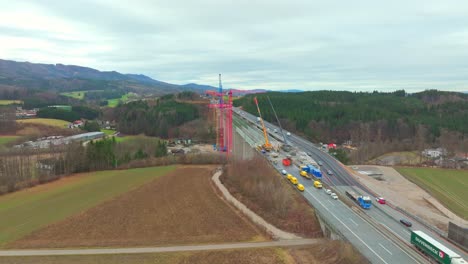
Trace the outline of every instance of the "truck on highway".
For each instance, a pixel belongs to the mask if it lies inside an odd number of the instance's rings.
[[[320,181],[316,180],[315,182],[314,180],[314,187],[318,189],[322,189],[322,183]]]
[[[363,196],[358,194],[353,191],[346,191],[346,195],[356,202],[361,208],[366,209],[370,209],[372,202],[371,203],[371,198],[368,196]]]
[[[411,239],[410,241],[416,248],[437,261],[438,263],[449,264],[466,264],[467,262],[459,255],[449,249],[428,235],[421,231],[411,231]]]
[[[321,169],[319,169],[312,165],[309,165],[305,166],[300,166],[301,171],[304,171],[309,174],[312,174],[315,178],[320,179],[322,178],[322,174],[320,170]]]

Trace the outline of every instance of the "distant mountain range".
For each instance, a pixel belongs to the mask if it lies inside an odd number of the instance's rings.
[[[163,82],[141,74],[124,74],[114,71],[100,71],[92,68],[73,65],[32,63],[28,62],[20,62],[0,59],[0,87],[15,87],[27,89],[33,89],[59,91],[100,90],[123,88],[137,92],[153,94],[164,94],[178,92],[187,90],[202,93],[207,90],[217,90],[217,87],[192,83],[180,85]],[[260,89],[246,90],[232,89],[234,96],[257,93],[263,93],[270,90]],[[282,92],[298,92],[301,90],[285,90]]]
[[[16,87],[28,89],[53,90],[58,91],[89,90],[101,90],[123,88],[139,92],[155,94],[164,94],[190,90],[202,93],[205,89],[217,89],[214,87],[196,84],[178,85],[155,80],[147,76],[139,74],[124,74],[114,71],[101,71],[91,68],[72,65],[54,64],[45,64],[25,62],[19,62],[0,59],[0,86],[9,87]]]

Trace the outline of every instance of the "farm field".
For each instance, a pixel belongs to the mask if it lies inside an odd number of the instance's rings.
[[[101,132],[105,133],[105,135],[112,135],[117,131],[110,129],[101,129]]]
[[[58,127],[63,128],[67,127],[67,126],[70,122],[62,120],[57,119],[41,118],[33,118],[31,119],[25,119],[17,120],[18,123],[25,124],[40,124],[45,125]]]
[[[80,99],[80,100],[84,99],[84,97],[87,91],[76,91],[72,92],[64,92],[59,94],[69,97],[71,97],[76,99]]]
[[[134,190],[107,201],[79,214],[74,215],[36,231],[8,245],[9,248],[43,248],[144,246],[195,244],[246,241],[262,241],[267,239],[257,228],[238,214],[219,197],[212,185],[211,177],[214,166],[181,166],[166,175],[148,183]],[[161,168],[148,168],[123,171],[110,171],[105,173],[119,173],[127,175],[126,182],[131,177],[141,176],[145,172],[149,180],[151,172],[155,172]],[[111,186],[99,185],[95,190],[116,189]],[[89,196],[82,194],[69,200],[82,199]],[[110,182],[114,183],[117,179],[109,177]]]
[[[0,105],[5,105],[16,104],[20,104],[24,103],[20,100],[0,100]]]
[[[423,161],[427,159],[423,157],[416,151],[404,151],[402,152],[395,152],[387,153],[374,159],[369,161],[370,164],[379,164],[386,165],[390,166],[400,164],[406,164],[410,165],[419,164]]]
[[[280,248],[263,248],[261,249],[252,249],[230,250],[214,251],[192,252],[159,253],[155,254],[131,254],[109,255],[73,256],[52,256],[30,257],[0,257],[0,262],[4,264],[15,264],[19,263],[26,264],[79,264],[83,263],[116,264],[131,264],[135,263],[162,264],[209,264],[213,263],[234,264],[240,263],[245,264],[286,264],[291,262],[287,261],[287,255],[286,251]]]
[[[427,191],[453,212],[465,219],[468,220],[468,205],[466,202],[468,199],[468,174],[468,170],[456,170],[432,168],[417,168],[397,167],[396,170],[408,179],[421,187]]]
[[[0,147],[6,144],[19,138],[19,136],[0,136]]]
[[[106,106],[111,107],[115,107],[119,104],[120,100],[121,102],[125,102],[129,100],[129,95],[128,93],[124,95],[120,98],[108,99],[107,102],[108,100],[108,105]]]
[[[0,196],[0,241],[0,247],[4,247],[8,244],[45,226],[82,212],[118,195],[129,191],[159,176],[166,174],[176,168],[173,166],[162,167],[144,168],[125,170],[103,171],[79,174],[63,178],[59,180],[13,193]]]
[[[117,142],[124,142],[129,141],[136,140],[140,138],[146,138],[151,139],[151,138],[155,139],[159,139],[156,137],[152,137],[144,135],[128,135],[124,136],[115,136],[116,143]]]

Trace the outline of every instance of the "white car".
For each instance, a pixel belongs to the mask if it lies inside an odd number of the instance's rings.
[[[289,132],[287,132],[287,136],[291,136],[291,133]]]
[[[325,192],[325,193],[330,195],[332,192],[330,189],[326,189]]]
[[[287,174],[287,171],[283,169],[281,172],[284,176],[285,175]]]
[[[338,195],[337,197],[336,193],[331,193],[331,197],[336,200],[338,199]]]

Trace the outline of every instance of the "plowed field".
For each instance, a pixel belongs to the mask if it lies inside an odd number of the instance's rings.
[[[236,212],[217,195],[211,180],[213,167],[205,166],[181,167],[138,188],[94,207],[84,212],[38,230],[8,245],[11,248],[42,248],[128,246],[139,246],[181,244],[192,244],[257,240],[265,240],[261,232]]]

